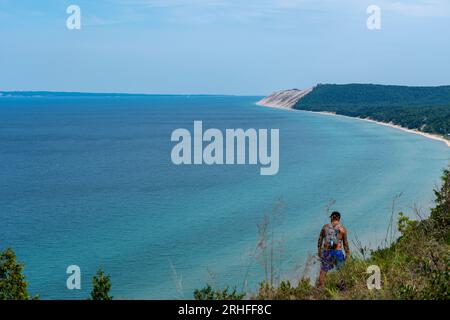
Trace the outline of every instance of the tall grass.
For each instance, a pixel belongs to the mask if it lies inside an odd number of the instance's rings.
[[[300,299],[429,299],[449,300],[450,296],[450,168],[443,171],[442,186],[435,189],[435,206],[431,211],[429,217],[425,219],[418,208],[411,209],[418,219],[412,220],[403,213],[397,213],[396,205],[402,194],[397,195],[392,202],[390,219],[384,240],[376,250],[370,250],[362,245],[361,241],[356,237],[353,242],[357,249],[340,270],[329,272],[324,286],[320,288],[313,286],[308,276],[310,267],[315,258],[310,257],[305,266],[304,271],[293,284],[291,281],[276,281],[274,263],[276,249],[274,237],[275,228],[270,226],[272,220],[266,217],[259,227],[259,239],[257,248],[260,248],[260,261],[263,267],[265,276],[257,293],[245,295],[253,299],[281,299],[285,300]],[[369,290],[367,284],[368,275],[367,270],[372,264],[380,267],[382,284],[380,290]],[[245,297],[241,295],[233,298]]]

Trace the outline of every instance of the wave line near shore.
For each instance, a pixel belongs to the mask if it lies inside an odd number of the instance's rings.
[[[337,114],[332,112],[320,111],[315,111],[305,110],[290,108],[276,106],[272,106],[267,104],[263,104],[260,100],[256,105],[267,107],[286,110],[292,111],[307,112],[324,115],[331,116],[342,117],[352,119],[360,120],[373,123],[384,126],[400,130],[405,132],[414,134],[422,136],[433,140],[440,141],[444,143],[450,148],[450,140],[445,138],[445,137],[440,135],[423,132],[416,129],[411,129],[397,125],[393,123],[389,123],[383,122],[368,118],[353,117],[344,115]]]

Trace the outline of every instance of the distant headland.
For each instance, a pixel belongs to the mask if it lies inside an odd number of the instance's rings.
[[[286,109],[316,112],[329,115],[347,116],[388,126],[444,142],[450,147],[450,86],[420,87],[366,84],[347,84],[343,85],[331,84],[320,84],[315,87],[303,90],[297,89],[278,91],[257,102],[257,105]]]

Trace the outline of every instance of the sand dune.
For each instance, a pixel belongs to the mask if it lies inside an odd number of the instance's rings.
[[[257,102],[258,105],[272,107],[280,108],[289,109],[293,108],[298,101],[313,90],[313,88],[309,88],[304,90],[296,89],[285,90],[276,92],[272,94]]]

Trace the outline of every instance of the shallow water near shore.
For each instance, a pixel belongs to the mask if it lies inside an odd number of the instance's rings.
[[[433,189],[450,158],[450,148],[441,142],[364,121],[303,112],[293,112],[256,106],[257,97],[193,96],[150,96],[146,97],[90,97],[0,98],[0,248],[13,247],[24,266],[31,293],[38,294],[44,299],[86,299],[90,293],[90,279],[100,265],[112,276],[112,293],[116,298],[133,299],[192,298],[192,291],[209,283],[218,287],[248,284],[249,290],[254,290],[264,275],[254,254],[258,234],[257,225],[282,197],[283,209],[274,234],[282,245],[279,269],[284,277],[291,278],[297,274],[296,266],[304,264],[308,253],[314,253],[318,232],[327,219],[325,206],[332,200],[337,201],[333,208],[341,212],[351,240],[358,238],[365,244],[375,247],[383,240],[390,220],[392,200],[401,193],[394,210],[411,213],[415,204],[425,212],[432,205]],[[278,128],[280,132],[280,170],[276,176],[260,176],[259,166],[174,166],[170,160],[172,131],[178,128],[192,129],[194,120],[202,120],[205,128]],[[82,290],[66,290],[66,267],[73,264],[80,266],[82,273]]]

